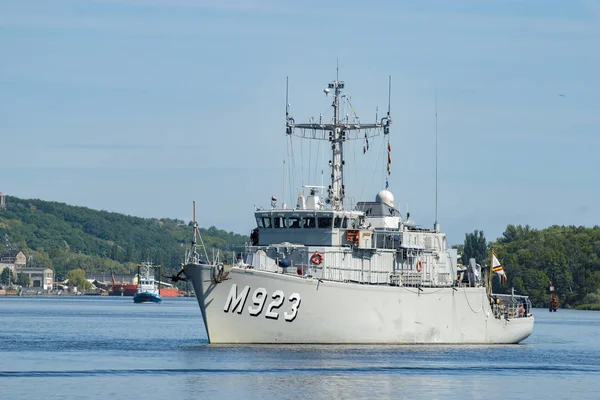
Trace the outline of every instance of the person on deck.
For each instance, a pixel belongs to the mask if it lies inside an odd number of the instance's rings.
[[[522,302],[519,307],[519,317],[523,317],[524,315],[524,308]]]

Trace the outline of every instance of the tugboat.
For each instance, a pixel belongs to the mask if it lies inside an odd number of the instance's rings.
[[[138,265],[138,281],[137,290],[133,298],[134,303],[154,303],[159,304],[162,302],[162,298],[160,294],[160,281],[156,282],[152,269],[157,267],[159,270],[159,277],[160,275],[160,266],[155,267],[147,263],[142,265]]]
[[[218,253],[211,261],[205,249],[201,257],[195,203],[192,247],[187,253],[182,270],[173,280],[187,279],[192,282],[210,343],[372,344],[378,343],[427,344],[518,344],[532,333],[534,322],[527,296],[490,294],[491,278],[485,282],[475,263],[459,269],[456,249],[448,248],[445,237],[436,218],[432,228],[422,227],[400,213],[386,179],[385,189],[378,192],[373,201],[362,201],[352,207],[345,198],[344,170],[349,167],[344,155],[344,145],[351,140],[363,140],[368,148],[368,140],[380,135],[387,150],[387,178],[390,174],[391,153],[390,130],[392,119],[389,104],[387,114],[373,123],[361,123],[352,107],[353,119],[340,111],[343,102],[349,102],[349,98],[341,94],[346,84],[337,78],[324,89],[325,95],[331,98],[332,120],[314,119],[308,123],[296,123],[290,112],[286,94],[286,136],[328,142],[332,157],[328,163],[331,179],[328,186],[307,185],[300,189],[296,207],[290,208],[273,195],[269,208],[255,208],[254,214],[257,225],[243,251],[233,256],[231,265],[220,262]],[[526,312],[519,312],[519,304],[529,305]],[[304,188],[310,193],[306,198],[303,193]]]

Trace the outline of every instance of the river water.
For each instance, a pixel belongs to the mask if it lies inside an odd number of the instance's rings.
[[[318,398],[497,399],[600,399],[600,312],[563,310],[551,314],[545,309],[534,310],[536,321],[533,335],[520,345],[500,346],[222,346],[208,345],[198,305],[193,298],[165,299],[161,305],[134,304],[131,297],[12,297],[0,298],[0,399],[129,399],[278,398]]]

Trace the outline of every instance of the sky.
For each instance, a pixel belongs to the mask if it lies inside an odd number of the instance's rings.
[[[579,0],[415,1],[161,0],[21,0],[0,2],[0,192],[13,196],[56,201],[144,217],[192,219],[192,199],[198,202],[198,224],[246,234],[255,227],[254,206],[269,206],[272,194],[293,204],[302,184],[321,184],[321,173],[330,158],[320,143],[287,138],[285,134],[286,76],[292,114],[298,123],[331,111],[323,90],[336,76],[336,63],[355,112],[363,122],[372,122],[388,108],[388,76],[392,76],[391,109],[393,120],[390,137],[392,163],[389,184],[399,210],[424,227],[433,227],[436,212],[435,145],[437,107],[438,161],[438,219],[451,244],[462,243],[465,233],[483,229],[488,241],[500,237],[508,224],[527,224],[539,230],[555,224],[594,226],[600,219],[600,78],[600,2]],[[346,190],[349,201],[372,201],[384,184],[383,137],[373,138],[365,155],[361,140],[346,145]]]

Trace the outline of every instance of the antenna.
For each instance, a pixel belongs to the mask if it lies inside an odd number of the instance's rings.
[[[193,200],[193,240],[192,244],[195,248],[197,242],[196,238],[197,230],[196,211],[196,202],[197,201]]]
[[[288,120],[289,116],[289,103],[288,99],[289,85],[289,76],[286,76],[286,121]]]
[[[339,58],[336,58],[336,81],[339,81]]]
[[[388,118],[390,117],[391,113],[391,75],[389,76],[388,89],[388,110],[387,114]]]
[[[388,109],[386,118],[382,119],[382,126],[384,123],[383,119],[385,119],[384,133],[385,135],[389,134],[390,130],[389,126],[390,126],[392,120],[391,117],[391,75],[389,75],[388,80]]]
[[[285,204],[285,183],[286,167],[285,158],[283,161],[282,182],[283,182],[283,193],[282,198]]]
[[[194,199],[193,204],[193,231],[192,252],[193,262],[199,262],[199,256],[197,252],[197,236],[200,240],[201,246],[203,247],[207,263],[209,260],[208,255],[202,237],[199,232],[198,227],[196,216],[196,202]]]
[[[439,232],[438,211],[438,117],[437,94],[437,85],[435,85],[435,220],[434,229]]]

